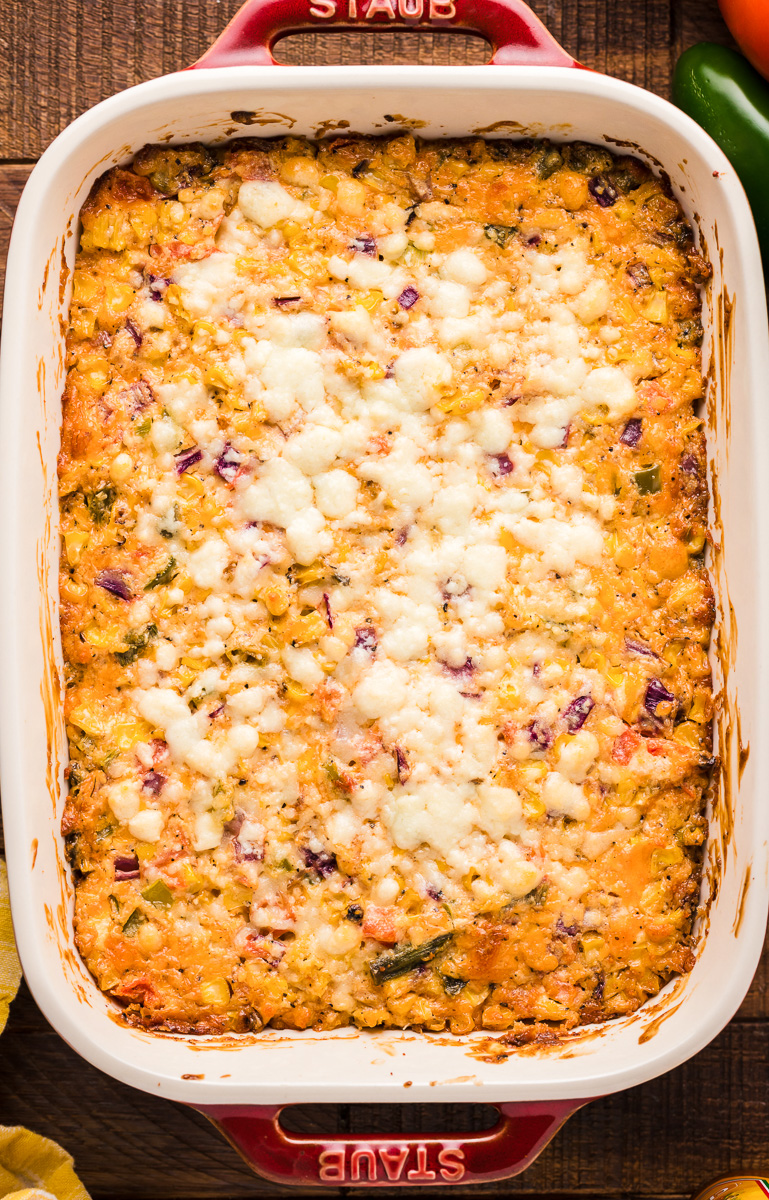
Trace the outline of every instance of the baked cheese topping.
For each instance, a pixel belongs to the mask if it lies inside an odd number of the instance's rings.
[[[581,143],[423,142],[400,138],[244,141],[219,149],[150,147],[99,181],[84,209],[69,332],[62,457],[62,621],[72,766],[64,825],[75,869],[77,942],[89,968],[135,1024],[203,1032],[276,1026],[390,1025],[509,1031],[513,1039],[631,1011],[676,971],[689,969],[713,709],[706,649],[714,604],[702,561],[707,500],[701,422],[692,411],[702,392],[698,285],[707,275],[676,201],[642,164]]]

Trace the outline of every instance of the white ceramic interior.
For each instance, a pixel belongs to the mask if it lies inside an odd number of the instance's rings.
[[[26,978],[43,1013],[74,1049],[109,1074],[146,1091],[201,1105],[298,1101],[508,1101],[596,1096],[642,1082],[680,1063],[703,1047],[733,1015],[749,985],[763,942],[767,905],[768,754],[767,653],[767,523],[769,511],[768,347],[763,281],[754,227],[744,194],[724,155],[693,122],[662,100],[627,84],[587,71],[541,67],[365,67],[347,68],[235,68],[181,73],[141,85],[100,104],[66,129],[43,156],[22,196],[12,240],[6,283],[0,399],[0,741],[4,822],[15,927]],[[95,177],[153,139],[222,139],[235,134],[311,134],[321,128],[380,132],[396,128],[405,114],[425,136],[521,133],[639,146],[667,171],[714,264],[705,336],[711,370],[708,438],[720,509],[713,563],[719,598],[719,644],[729,665],[719,732],[728,782],[712,821],[705,894],[715,891],[694,970],[633,1016],[581,1034],[559,1048],[513,1055],[499,1064],[478,1058],[481,1034],[462,1038],[390,1032],[278,1033],[224,1040],[151,1035],[122,1026],[112,1002],[100,994],[74,950],[70,921],[72,890],[64,865],[59,827],[66,748],[58,702],[57,533],[56,472],[63,366],[60,320],[69,303],[69,288],[60,289],[61,265],[74,262],[79,209]],[[246,109],[257,123],[244,128],[230,114]]]

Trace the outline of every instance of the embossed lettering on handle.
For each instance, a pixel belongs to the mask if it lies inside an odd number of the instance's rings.
[[[492,46],[492,63],[511,65],[541,65],[574,67],[579,65],[556,41],[523,0],[247,0],[211,47],[194,65],[194,69],[253,65],[277,65],[272,53],[276,42],[288,34],[316,28],[407,27],[419,30],[450,29],[482,35]]]
[[[500,1120],[492,1129],[456,1136],[430,1135],[315,1137],[291,1134],[280,1123],[281,1107],[220,1106],[200,1109],[222,1132],[257,1173],[273,1182],[330,1187],[350,1186],[436,1186],[498,1181],[512,1177],[526,1168],[546,1146],[567,1118],[588,1100],[497,1104]]]

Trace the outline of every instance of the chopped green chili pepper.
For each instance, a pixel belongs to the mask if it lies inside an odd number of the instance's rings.
[[[117,824],[108,821],[97,828],[95,834],[95,838],[97,842],[101,842],[110,838],[117,828]]]
[[[171,582],[177,573],[177,564],[175,558],[171,556],[166,565],[144,586],[144,591],[152,590],[160,586]]]
[[[742,55],[727,47],[710,43],[701,43],[686,50],[679,60],[674,73],[673,102],[696,121],[720,146],[736,171],[746,191],[756,225],[765,269],[769,273],[769,194],[766,165],[769,154],[769,85]]]
[[[635,474],[635,481],[639,491],[643,495],[651,494],[660,492],[661,488],[661,470],[659,465],[655,464],[640,471]]]
[[[137,435],[141,437],[145,437],[149,434],[152,424],[152,420],[150,417],[146,417],[136,428]]]
[[[140,909],[136,908],[131,913],[122,927],[122,931],[128,936],[133,936],[138,930],[140,926],[147,922],[147,917],[142,913]]]
[[[439,935],[417,946],[409,946],[403,949],[383,954],[368,964],[374,983],[379,984],[407,973],[416,968],[433,960],[454,936],[452,932]]]
[[[85,496],[85,502],[92,520],[94,524],[101,525],[107,523],[117,495],[116,490],[109,486],[107,486]]]
[[[504,247],[507,243],[517,232],[517,227],[491,224],[484,225],[484,231],[487,238],[501,247]]]
[[[145,651],[150,642],[158,633],[157,625],[151,624],[140,630],[131,630],[126,633],[125,640],[128,645],[129,649],[119,652],[115,652],[115,656],[121,665],[126,666],[130,664]]]
[[[118,899],[114,894],[110,894],[108,898],[110,907],[112,913],[116,918],[119,914],[120,908],[120,903]]]
[[[170,906],[173,901],[173,894],[163,880],[156,880],[142,891],[141,895],[146,900],[156,906],[165,907]]]
[[[554,146],[543,146],[541,150],[538,154],[535,161],[535,169],[539,178],[545,180],[563,165],[564,159],[560,150]]]

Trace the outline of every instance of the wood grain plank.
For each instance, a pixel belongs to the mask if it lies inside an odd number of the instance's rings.
[[[212,5],[206,0],[102,0],[60,0],[47,6],[45,1],[0,0],[0,112],[0,158],[35,158],[69,121],[102,99],[133,84],[189,65],[201,54],[236,11],[240,0],[220,0]],[[667,95],[673,55],[684,45],[705,36],[728,40],[715,0],[555,0],[532,0],[532,6],[569,50],[588,67],[609,72]],[[405,61],[460,63],[483,61],[484,49],[471,43],[469,47],[441,32],[424,37],[386,31],[347,34],[341,43],[327,31],[310,35],[300,47],[289,50],[287,61],[309,63]]]
[[[22,191],[32,169],[32,164],[0,164],[0,308],[1,310],[9,239],[17,205]]]

